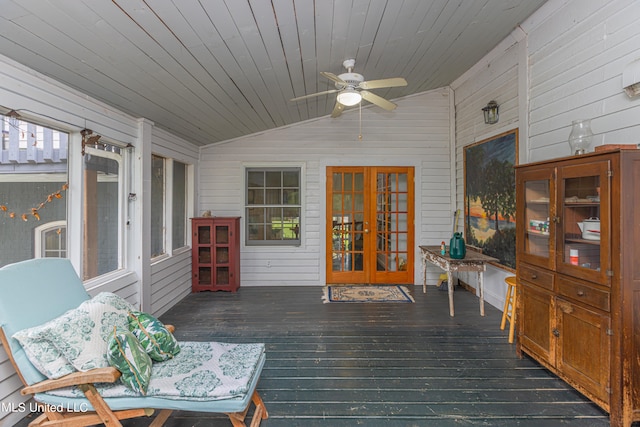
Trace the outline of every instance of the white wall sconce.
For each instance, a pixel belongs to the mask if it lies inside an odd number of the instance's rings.
[[[486,106],[482,108],[484,115],[484,124],[496,124],[499,120],[499,106],[496,101],[492,100]]]
[[[632,62],[626,66],[623,72],[623,88],[628,97],[632,98],[636,96],[640,95],[640,59],[639,59]]]

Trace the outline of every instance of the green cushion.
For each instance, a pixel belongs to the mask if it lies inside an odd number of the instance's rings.
[[[113,332],[109,335],[107,358],[109,364],[119,370],[122,374],[120,379],[123,384],[132,390],[145,396],[150,379],[152,368],[152,362],[149,356],[134,335],[129,331],[115,326]]]
[[[172,358],[179,353],[180,349],[178,342],[173,335],[167,329],[162,322],[153,316],[147,313],[136,311],[130,311],[128,320],[129,330],[134,334],[150,357],[155,361],[165,361]]]

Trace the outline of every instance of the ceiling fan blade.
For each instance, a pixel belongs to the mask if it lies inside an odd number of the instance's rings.
[[[329,79],[342,86],[346,86],[349,84],[346,82],[336,75],[332,73],[328,72],[320,72],[321,75]]]
[[[337,89],[331,89],[333,90],[329,90],[316,93],[298,97],[290,99],[290,101],[297,101],[313,97],[334,93],[340,91]]]
[[[400,77],[395,78],[379,79],[380,80],[365,81],[359,84],[359,87],[363,89],[373,89],[380,88],[395,87],[406,86],[407,82],[404,78]]]
[[[335,118],[341,115],[345,107],[340,103],[337,100],[333,111],[331,115],[332,118]]]
[[[386,110],[391,111],[395,109],[397,105],[371,92],[365,91],[367,90],[363,90],[359,92],[361,93],[362,98]]]

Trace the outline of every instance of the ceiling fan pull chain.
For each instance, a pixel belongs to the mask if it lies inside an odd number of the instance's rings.
[[[362,132],[362,102],[360,102],[359,105],[359,134],[358,139],[361,140],[363,139]]]

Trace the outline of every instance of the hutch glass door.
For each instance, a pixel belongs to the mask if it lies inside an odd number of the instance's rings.
[[[584,164],[564,167],[559,169],[561,229],[559,233],[558,269],[565,273],[604,284],[608,283],[608,275],[609,267],[608,262],[610,217],[609,206],[609,161],[600,161]]]
[[[553,238],[555,227],[554,219],[555,215],[555,196],[552,170],[545,169],[522,172],[518,177],[520,182],[517,187],[525,189],[518,197],[521,205],[519,211],[524,213],[524,218],[520,219],[524,224],[524,232],[519,241],[520,249],[523,259],[533,264],[548,268],[553,268],[555,245]]]

